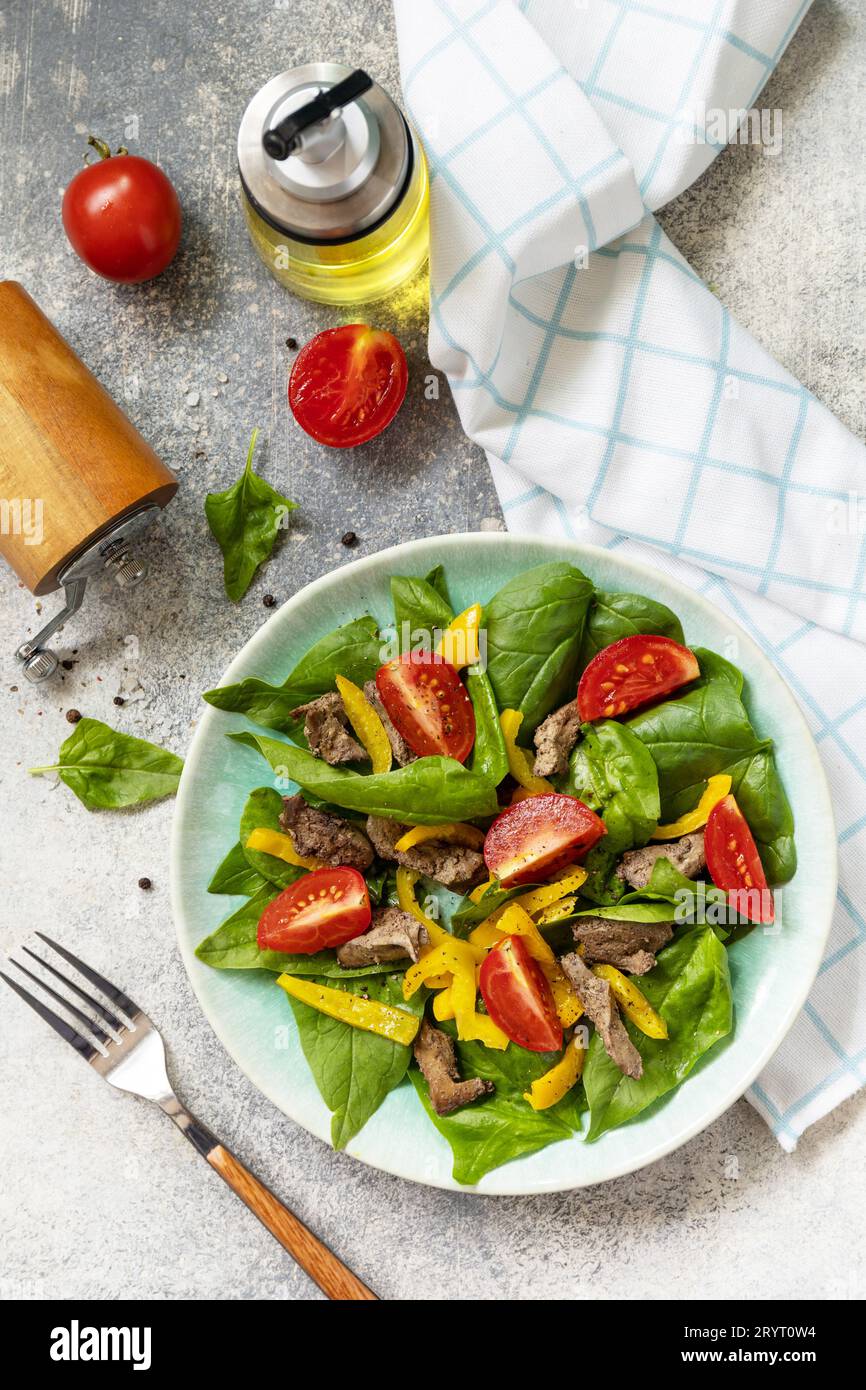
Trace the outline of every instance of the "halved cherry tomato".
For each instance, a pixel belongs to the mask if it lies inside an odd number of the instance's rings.
[[[540,1052],[559,1050],[562,1045],[562,1028],[558,1018],[552,990],[538,963],[530,956],[523,938],[509,935],[491,949],[480,967],[479,987],[490,1017],[512,1042],[531,1051]]]
[[[258,922],[257,939],[260,949],[310,955],[325,948],[335,948],[359,935],[369,927],[372,915],[366,882],[358,871],[349,867],[328,867],[305,874],[270,903]]]
[[[510,806],[500,813],[487,832],[484,847],[484,857],[488,870],[506,887],[543,881],[587,851],[607,832],[603,821],[579,799],[565,794],[551,793],[529,797]]]
[[[386,428],[400,409],[407,389],[408,371],[405,354],[398,340],[389,332],[373,329],[364,324],[352,324],[320,332],[302,348],[295,361],[289,381],[289,404],[299,425],[317,442],[336,448],[347,448],[367,442]]]
[[[747,822],[731,794],[713,807],[707,821],[705,833],[705,850],[708,868],[714,884],[727,893],[730,906],[741,916],[755,923],[772,923],[775,919],[775,907],[772,893],[768,886],[755,841]]]
[[[471,700],[454,667],[434,653],[408,652],[381,667],[376,674],[377,692],[392,722],[413,751],[420,756],[443,755],[464,762],[472,748],[475,737],[475,718]]]
[[[650,635],[634,635],[619,640],[598,652],[586,668],[579,682],[577,698],[580,717],[585,721],[616,717],[650,701],[659,699],[698,677],[700,670],[697,660],[690,650],[667,637]]]

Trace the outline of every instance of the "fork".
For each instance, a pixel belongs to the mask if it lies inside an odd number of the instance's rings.
[[[114,1087],[155,1103],[168,1115],[197,1150],[329,1298],[335,1300],[377,1300],[376,1296],[262,1183],[183,1106],[168,1081],[163,1038],[148,1016],[122,991],[60,944],[37,931],[36,935],[112,1003],[110,1008],[24,945],[21,949],[95,1012],[96,1020],[11,956],[8,962],[40,987],[87,1030],[82,1033],[11,977],[0,971],[0,977]]]

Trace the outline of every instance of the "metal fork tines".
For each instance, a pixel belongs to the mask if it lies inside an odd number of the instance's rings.
[[[14,977],[0,970],[0,978],[88,1062],[112,1086],[156,1103],[174,1122],[196,1149],[331,1299],[374,1300],[376,1296],[200,1122],[181,1103],[168,1080],[162,1036],[146,1014],[121,990],[66,948],[37,931],[40,941],[91,986],[87,988],[42,955],[25,946],[21,950],[43,971],[42,976],[11,956],[9,963],[41,992],[36,994]],[[58,1013],[46,998],[61,1006]],[[63,993],[50,980],[65,988]]]

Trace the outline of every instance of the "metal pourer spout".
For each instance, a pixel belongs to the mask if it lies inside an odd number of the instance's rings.
[[[342,81],[323,91],[271,129],[265,131],[262,140],[265,151],[273,159],[282,161],[296,153],[314,163],[321,162],[338,149],[344,138],[343,122],[335,114],[360,97],[374,85],[373,80],[364,70],[357,69]]]

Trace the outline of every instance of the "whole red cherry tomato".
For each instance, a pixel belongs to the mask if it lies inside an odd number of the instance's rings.
[[[101,158],[78,172],[65,190],[62,206],[63,225],[72,247],[87,266],[102,277],[118,283],[136,283],[152,279],[166,269],[177,253],[182,227],[181,207],[173,186],[161,169],[149,160],[126,153],[111,154],[108,146],[92,137],[88,141],[98,152]]]

